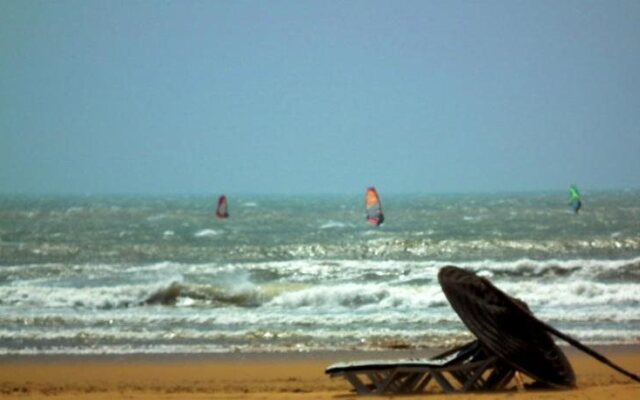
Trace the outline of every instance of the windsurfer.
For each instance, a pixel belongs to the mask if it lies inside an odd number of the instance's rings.
[[[582,203],[579,199],[575,199],[577,200],[572,201],[571,205],[573,209],[575,214],[579,214],[578,213],[582,205]]]
[[[576,185],[571,185],[569,189],[569,193],[570,199],[569,205],[571,206],[574,211],[575,214],[579,214],[578,213],[582,205],[582,203],[580,199],[580,194]]]
[[[380,226],[384,220],[384,216],[382,210],[381,203],[377,192],[374,187],[368,187],[365,196],[365,203],[366,217],[368,222],[373,225]]]
[[[384,214],[382,212],[378,212],[377,217],[377,224],[375,225],[380,226],[384,221]]]
[[[228,207],[226,196],[223,195],[219,197],[219,198],[215,214],[218,218],[229,218]]]

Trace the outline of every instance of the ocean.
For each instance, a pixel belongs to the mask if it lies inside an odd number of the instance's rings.
[[[199,353],[412,349],[447,347],[472,338],[446,300],[435,277],[444,265],[458,265],[490,279],[497,287],[526,302],[537,317],[588,344],[640,344],[640,191],[604,191],[583,194],[584,207],[577,216],[569,208],[566,192],[454,195],[386,195],[381,192],[386,221],[380,228],[366,224],[362,195],[306,196],[228,195],[230,217],[224,221],[213,217],[217,196],[0,196],[0,354],[76,354]]]

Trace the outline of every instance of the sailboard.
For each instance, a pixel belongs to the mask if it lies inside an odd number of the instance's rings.
[[[573,210],[575,214],[577,214],[582,206],[581,197],[578,189],[576,185],[571,185],[569,188],[569,199],[570,197],[569,204],[570,206]]]
[[[218,200],[217,207],[215,213],[216,217],[221,218],[227,218],[229,217],[228,210],[228,204],[227,199],[225,195],[221,195]]]
[[[365,203],[366,217],[368,222],[373,225],[380,226],[384,221],[384,216],[379,195],[374,187],[370,187],[366,189],[365,199]]]

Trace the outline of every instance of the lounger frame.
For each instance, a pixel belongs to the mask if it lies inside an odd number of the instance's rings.
[[[419,360],[369,361],[347,364],[335,364],[327,368],[326,373],[333,377],[342,377],[350,383],[357,393],[365,395],[398,394],[413,394],[425,392],[429,384],[433,382],[446,393],[503,389],[508,385],[515,373],[514,369],[502,362],[495,356],[487,356],[476,341],[469,344],[441,354],[431,359]]]

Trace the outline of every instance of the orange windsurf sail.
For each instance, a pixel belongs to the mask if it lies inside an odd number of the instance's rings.
[[[367,221],[371,224],[378,226],[382,224],[384,220],[384,216],[382,211],[381,202],[378,193],[374,187],[370,187],[366,189],[365,200],[365,208]]]

